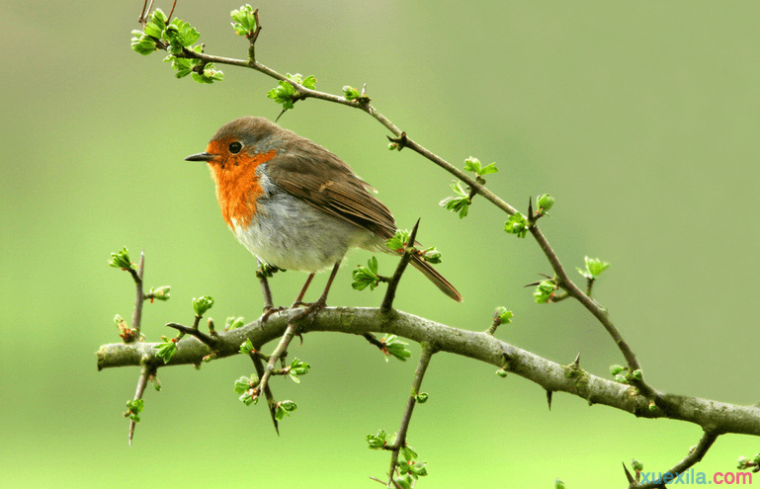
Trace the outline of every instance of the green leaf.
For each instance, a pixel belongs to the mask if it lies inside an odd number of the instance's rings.
[[[425,392],[422,392],[416,396],[416,401],[421,404],[423,404],[427,402],[429,398],[429,394]]]
[[[564,481],[560,479],[555,479],[555,489],[566,489],[567,486],[566,485]]]
[[[126,403],[128,410],[136,414],[139,414],[144,408],[144,400],[142,399],[134,399],[136,400],[128,401]]]
[[[510,216],[504,227],[505,232],[517,235],[518,238],[525,238],[528,231],[529,227],[528,223],[525,217],[518,211],[514,215]]]
[[[404,362],[411,357],[411,351],[405,347],[409,344],[402,341],[395,335],[386,335],[382,338],[381,342],[384,346],[384,352],[386,355],[386,362],[390,356],[392,356]]]
[[[235,393],[240,394],[244,393],[252,387],[251,383],[251,379],[248,377],[242,376],[234,382],[234,389]]]
[[[638,459],[634,459],[631,461],[631,465],[634,471],[642,471],[644,467],[643,463],[637,460]]]
[[[129,253],[126,246],[117,252],[111,254],[111,258],[108,262],[109,266],[116,268],[120,268],[123,270],[132,269],[136,270],[136,266],[132,264],[129,255]]]
[[[231,11],[231,16],[234,22],[231,23],[237,35],[244,36],[250,38],[257,28],[254,13],[254,9],[249,5],[247,4],[242,6],[237,10]]]
[[[504,324],[509,324],[514,316],[514,313],[503,306],[500,306],[496,308],[494,315],[494,323],[499,325]]]
[[[156,51],[158,47],[154,39],[146,35],[142,31],[136,30],[132,31],[133,36],[131,40],[131,46],[134,51],[142,55],[148,55]]]
[[[150,22],[158,25],[162,27],[165,27],[167,19],[166,15],[160,8],[156,8],[153,12],[150,17]]]
[[[539,283],[535,290],[533,294],[536,302],[539,303],[547,303],[552,296],[557,287],[555,283],[549,280],[546,280]]]
[[[369,434],[366,438],[370,449],[379,449],[383,448],[386,444],[387,440],[387,433],[381,429],[374,435]]]
[[[495,166],[495,162],[486,166],[481,169],[480,174],[481,176],[489,174],[497,173],[499,169]]]
[[[377,273],[378,267],[377,259],[373,256],[368,262],[368,268],[360,265],[352,272],[353,281],[351,286],[356,290],[361,291],[368,287],[373,291],[379,283],[380,279]]]
[[[193,304],[193,308],[197,317],[202,317],[207,311],[211,309],[214,303],[214,299],[210,296],[203,296],[199,298],[193,298],[192,302]]]
[[[400,253],[403,252],[406,247],[410,237],[410,232],[407,230],[397,230],[392,238],[386,239],[386,246],[392,250]]]
[[[302,83],[301,83],[305,88],[313,90],[316,88],[316,84],[317,80],[316,80],[315,76],[311,75],[303,79]]]
[[[156,356],[164,361],[164,364],[167,364],[176,353],[178,350],[177,345],[175,339],[162,336],[162,344],[154,346],[158,350]]]
[[[348,85],[343,87],[344,97],[345,99],[350,100],[355,100],[361,97],[359,90]],[[392,148],[390,149],[396,149],[394,148],[396,147]],[[394,143],[389,143],[392,144]]]
[[[240,345],[240,353],[245,354],[249,354],[253,351],[255,351],[255,349],[250,339],[246,339],[246,341]]]
[[[465,165],[464,167],[465,171],[473,172],[479,174],[481,170],[481,164],[480,160],[472,156],[465,160]]]
[[[170,297],[170,293],[171,287],[167,285],[168,286],[162,286],[155,289],[151,288],[150,293],[154,298],[155,300],[164,301],[168,301]]]
[[[421,252],[420,257],[425,261],[432,264],[438,264],[442,262],[441,258],[442,254],[434,247],[431,247]]]
[[[230,331],[244,326],[245,322],[243,317],[237,317],[239,318],[231,317],[227,317],[225,325],[225,331]]]
[[[278,420],[282,420],[286,415],[290,417],[290,413],[296,410],[297,406],[295,402],[290,400],[285,400],[287,401],[282,401],[276,404],[275,417]]]

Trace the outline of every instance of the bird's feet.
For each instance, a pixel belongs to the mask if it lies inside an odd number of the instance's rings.
[[[278,307],[268,306],[264,308],[264,312],[259,319],[262,324],[266,322],[272,314],[274,314],[289,309],[283,306]]]
[[[320,311],[326,307],[326,298],[321,296],[318,300],[312,303],[306,303],[299,301],[295,302],[291,307],[292,309],[303,305],[304,309],[292,319],[297,320],[302,319],[307,316],[312,315],[312,323],[316,316]]]

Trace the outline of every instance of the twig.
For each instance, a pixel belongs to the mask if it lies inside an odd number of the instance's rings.
[[[420,220],[419,218],[414,226],[394,274],[388,284],[387,290],[381,305],[380,310],[382,314],[387,314],[391,309],[395,296],[396,290],[403,274],[415,251],[414,244]]]
[[[276,418],[276,401],[269,385],[265,385],[263,389],[272,421],[277,434],[279,436],[278,420]],[[265,369],[262,360],[262,354],[251,352],[250,357],[256,370],[259,379],[263,379],[265,373]]]
[[[140,257],[137,272],[131,267],[127,269],[130,273],[135,283],[136,289],[136,294],[135,305],[132,317],[132,324],[131,326],[134,331],[134,336],[128,342],[139,340],[140,336],[141,318],[144,299],[143,283],[144,269],[144,250],[142,250]]]
[[[703,435],[696,447],[682,460],[667,472],[665,474],[671,473],[675,476],[684,472],[694,465],[702,460],[704,456],[709,450],[719,435],[711,431],[705,430]],[[659,482],[639,484],[634,482],[629,485],[629,489],[645,489],[664,488],[665,484],[661,477]]]
[[[411,389],[402,420],[395,442],[390,448],[392,449],[389,480],[388,485],[392,482],[395,470],[398,465],[398,458],[400,450],[406,445],[406,437],[412,414],[417,401],[417,395],[419,394],[422,381],[433,354],[435,353],[432,347],[429,343],[423,343],[419,362],[416,370]]]
[[[214,350],[219,340],[217,338],[207,335],[199,330],[197,328],[197,324],[200,318],[196,316],[195,327],[187,327],[178,323],[169,322],[165,326],[175,329],[181,332],[181,333],[190,335],[195,337],[213,350]]]
[[[299,328],[294,322],[288,324],[287,328],[274,352],[271,354],[264,373],[260,377],[260,383],[258,388],[259,392],[268,387],[268,381],[273,372],[276,362],[285,352]]]
[[[147,386],[148,381],[151,376],[155,375],[158,367],[145,363],[142,367],[140,375],[138,379],[134,400],[142,399],[142,397]],[[131,446],[136,425],[136,421],[130,419],[128,438],[129,445]]]
[[[172,7],[168,16],[167,17],[166,23],[168,24],[170,21],[176,6],[177,0],[174,0]]]
[[[386,352],[386,348],[385,344],[376,338],[373,334],[369,333],[363,333],[362,336],[372,345],[376,347],[382,351],[384,353]]]

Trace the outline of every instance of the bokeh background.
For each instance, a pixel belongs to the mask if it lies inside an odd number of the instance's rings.
[[[368,477],[387,471],[388,455],[368,450],[364,438],[378,429],[397,430],[416,361],[388,363],[359,337],[310,334],[294,353],[314,366],[300,386],[277,378],[275,395],[296,400],[299,408],[275,436],[263,405],[245,408],[232,390],[233,379],[253,371],[247,358],[232,358],[202,366],[160,369],[163,391],[149,391],[134,445],[129,449],[123,403],[133,395],[138,369],[96,370],[94,353],[101,344],[119,341],[111,318],[131,315],[134,288],[127,275],[106,265],[109,253],[123,246],[146,253],[146,286],[172,284],[171,301],[145,306],[144,333],[155,342],[168,321],[191,322],[191,297],[208,294],[217,300],[211,315],[220,323],[229,315],[257,318],[263,306],[253,258],[231,235],[221,219],[207,169],[182,157],[202,150],[219,125],[244,114],[276,118],[279,107],[265,96],[275,82],[255,72],[225,67],[225,82],[208,86],[174,78],[161,53],[142,58],[128,46],[142,1],[110,2],[5,1],[0,4],[2,177],[0,181],[0,292],[3,321],[0,366],[0,488],[57,487],[377,487]],[[581,265],[586,253],[613,263],[597,285],[597,294],[639,355],[650,383],[664,390],[738,403],[759,401],[755,278],[760,271],[757,201],[760,113],[759,4],[751,1],[590,2],[384,2],[364,1],[304,2],[260,0],[263,30],[257,45],[258,60],[280,71],[316,75],[319,89],[334,93],[365,82],[376,107],[420,142],[458,166],[471,154],[500,168],[487,186],[522,210],[530,196],[549,191],[558,202],[542,226],[568,270]],[[337,153],[374,186],[404,228],[422,216],[420,238],[445,252],[441,270],[466,297],[462,305],[446,299],[418,273],[406,274],[397,307],[460,328],[486,330],[494,306],[506,305],[517,313],[513,324],[498,331],[499,337],[559,362],[569,363],[580,350],[584,367],[601,376],[621,357],[600,326],[575,302],[539,307],[523,286],[550,269],[535,243],[502,232],[505,215],[478,197],[464,221],[437,206],[450,192],[451,177],[410,151],[388,152],[383,127],[360,112],[310,99],[285,115],[280,123]],[[559,393],[549,413],[542,389],[518,377],[497,378],[493,367],[448,355],[436,356],[422,387],[432,398],[415,412],[408,440],[429,463],[430,476],[418,487],[550,487],[559,476],[572,488],[624,486],[620,463],[638,457],[648,470],[662,471],[681,458],[700,437],[699,427],[667,420],[649,421]],[[209,53],[244,58],[247,42],[233,34],[228,13],[240,3],[179,0],[175,15],[196,25]],[[709,473],[734,470],[736,457],[758,452],[757,438],[725,436],[697,469]],[[330,295],[331,305],[377,306],[382,294],[351,290],[350,270],[371,256],[364,251],[351,253]],[[306,276],[288,271],[273,281],[275,301],[287,305]],[[391,271],[395,260],[380,256],[382,271]],[[315,298],[327,278],[322,274],[311,291]]]

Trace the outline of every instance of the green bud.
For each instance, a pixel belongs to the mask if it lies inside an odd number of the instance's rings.
[[[244,36],[250,39],[253,35],[257,27],[254,14],[254,10],[250,5],[246,4],[238,9],[231,12],[231,16],[233,20],[231,24],[235,30],[236,34],[240,36]]]
[[[737,465],[737,469],[744,469],[749,467],[750,462],[746,457],[742,456],[741,455],[738,459]]]
[[[249,390],[239,397],[239,400],[244,403],[245,406],[249,406],[252,404],[256,404],[258,400],[258,393],[254,390]]]
[[[425,392],[422,392],[416,396],[416,401],[421,404],[424,404],[429,398],[429,394]]]
[[[584,259],[586,267],[585,271],[577,267],[577,269],[581,275],[588,279],[595,279],[605,270],[611,265],[606,262],[604,262],[597,258],[589,258],[587,255]]]
[[[123,270],[134,269],[134,266],[131,262],[128,251],[126,246],[119,251],[111,254],[111,258],[108,262],[109,266],[116,268],[120,268]]]
[[[245,322],[243,317],[237,317],[239,318],[231,317],[227,317],[225,325],[225,331],[233,330],[244,326]]]
[[[420,253],[423,260],[432,264],[437,264],[441,263],[441,258],[442,254],[434,247],[430,247]]]
[[[386,239],[386,246],[392,250],[400,253],[404,251],[405,247],[406,247],[410,237],[410,232],[407,230],[397,230],[392,238]]]
[[[138,414],[144,409],[144,400],[142,399],[134,399],[136,400],[127,401],[126,404],[129,411]]]
[[[396,143],[389,143],[387,146],[389,150],[393,151],[394,150],[398,148],[398,144]]]
[[[496,371],[496,375],[502,378],[506,378],[508,375],[508,371],[502,368]]]
[[[642,462],[638,461],[637,459],[633,459],[631,462],[631,465],[634,471],[642,471],[644,467]]]
[[[650,401],[648,408],[650,412],[655,412],[659,409],[658,408],[654,401]]]
[[[563,480],[559,479],[555,479],[555,489],[566,489],[566,484]]]
[[[356,89],[348,85],[343,87],[344,97],[345,99],[350,100],[355,100],[361,97],[360,92]]]
[[[162,343],[153,347],[158,350],[156,354],[157,357],[163,360],[166,365],[176,353],[178,350],[177,346],[176,339],[163,336],[161,337]]]
[[[610,366],[610,373],[614,376],[615,376],[624,372],[628,369],[627,368],[617,364],[613,364],[615,365]]]
[[[363,290],[368,287],[373,291],[379,283],[380,279],[377,273],[378,271],[378,263],[376,257],[373,256],[368,262],[368,268],[360,265],[352,272],[353,281],[351,286],[356,290]]]
[[[553,292],[557,289],[556,285],[553,281],[549,280],[544,281],[540,282],[533,293],[536,303],[548,303],[552,296]]]
[[[248,377],[242,376],[234,382],[234,389],[235,393],[240,394],[244,393],[251,388],[251,379]]]
[[[539,208],[538,213],[543,214],[551,209],[554,204],[555,200],[553,197],[548,194],[543,194],[537,197],[537,201]]]
[[[212,308],[214,301],[211,296],[203,296],[199,298],[193,298],[192,302],[196,317],[202,317],[208,310]]]
[[[507,233],[516,235],[520,238],[524,238],[526,236],[529,226],[526,218],[518,211],[508,219],[505,223],[504,229]]]
[[[255,351],[255,349],[250,339],[246,339],[246,341],[240,345],[240,353],[245,354],[250,354],[250,353]]]
[[[473,172],[477,174],[481,171],[481,164],[480,160],[472,156],[465,160],[465,164],[464,167],[465,171]]]
[[[513,312],[509,310],[502,306],[498,306],[495,310],[493,318],[493,322],[498,325],[505,324],[509,324],[514,316]]]
[[[278,420],[282,420],[286,415],[290,417],[290,413],[297,409],[296,403],[287,399],[286,401],[282,401],[276,404],[275,411],[275,418]]]
[[[619,374],[614,376],[615,380],[620,383],[627,383],[627,377],[621,374]]]
[[[386,444],[387,438],[387,434],[384,430],[380,430],[374,435],[370,435],[372,434],[367,435],[366,439],[368,443],[370,449],[378,449],[383,448]]]
[[[643,374],[641,370],[639,369],[632,371],[632,377],[633,379],[638,381],[642,380]]]
[[[381,341],[384,346],[384,352],[386,356],[386,362],[391,355],[402,361],[406,361],[407,358],[411,357],[411,351],[406,348],[407,343],[398,339],[396,335],[387,335],[387,333]]]
[[[171,287],[167,285],[168,286],[162,286],[155,289],[151,288],[150,293],[153,297],[153,299],[161,301],[165,301],[169,300],[170,296]]]

